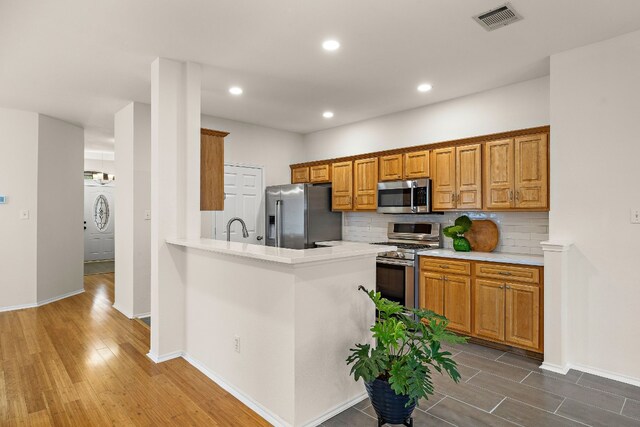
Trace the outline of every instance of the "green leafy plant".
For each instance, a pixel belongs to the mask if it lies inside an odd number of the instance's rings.
[[[431,367],[441,374],[445,371],[456,383],[461,378],[455,361],[451,359],[451,352],[441,350],[441,342],[456,343],[466,342],[466,338],[458,336],[446,330],[448,323],[446,318],[431,311],[420,309],[408,309],[397,303],[381,297],[380,292],[368,291],[360,285],[359,289],[366,293],[373,302],[380,315],[370,330],[376,343],[375,347],[368,344],[358,344],[350,350],[351,354],[346,360],[356,381],[361,378],[366,382],[371,382],[377,379],[386,380],[397,395],[405,395],[409,397],[408,406],[418,402],[420,398],[427,398],[435,392],[431,376]]]
[[[448,226],[443,229],[443,233],[446,237],[453,238],[460,237],[464,237],[464,233],[466,233],[471,228],[472,222],[468,216],[464,215],[459,217],[455,221],[453,226]]]

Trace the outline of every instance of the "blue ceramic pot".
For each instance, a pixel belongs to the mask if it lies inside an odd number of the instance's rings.
[[[391,388],[387,380],[376,379],[371,382],[365,382],[365,386],[374,409],[380,421],[392,424],[404,424],[411,416],[416,404],[405,406],[409,400],[409,397],[405,395],[397,395]]]

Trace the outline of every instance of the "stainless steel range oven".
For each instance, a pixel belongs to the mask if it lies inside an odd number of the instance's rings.
[[[397,246],[398,250],[379,253],[376,259],[377,263],[376,272],[376,283],[377,291],[381,293],[383,297],[401,304],[408,308],[418,307],[419,296],[418,287],[419,280],[418,251],[433,249],[443,246],[440,231],[440,224],[436,223],[420,222],[422,223],[389,223],[387,235],[389,240],[385,242],[379,242],[374,244]]]

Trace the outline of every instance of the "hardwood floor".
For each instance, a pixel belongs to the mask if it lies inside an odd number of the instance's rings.
[[[0,426],[110,426],[167,426],[268,426],[268,423],[181,358],[156,365],[146,357],[149,347],[149,329],[137,321],[128,319],[112,307],[114,295],[114,277],[113,273],[85,276],[85,293],[37,308],[0,313]]]

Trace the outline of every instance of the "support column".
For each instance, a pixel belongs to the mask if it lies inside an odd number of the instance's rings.
[[[568,275],[569,253],[572,243],[563,241],[547,241],[541,243],[544,253],[544,361],[541,368],[551,371],[564,374],[569,370],[568,338],[568,321],[569,317],[568,308]]]
[[[115,114],[115,163],[117,180],[115,189],[116,197],[115,265],[115,300],[114,307],[130,318],[147,316],[150,312],[150,218],[148,214],[151,208],[151,107],[146,104],[132,102]]]
[[[152,102],[151,107],[151,203],[153,215],[151,225],[151,347],[149,356],[157,362],[180,356],[184,348],[184,324],[185,306],[184,283],[185,259],[182,251],[165,243],[167,238],[183,238],[199,234],[200,215],[199,208],[199,172],[200,93],[201,81],[200,65],[188,64],[158,57],[151,65]]]

